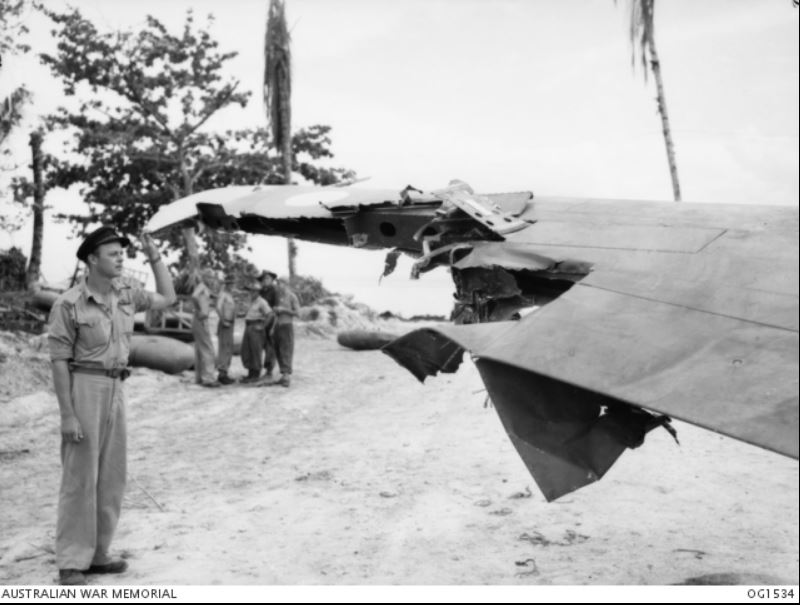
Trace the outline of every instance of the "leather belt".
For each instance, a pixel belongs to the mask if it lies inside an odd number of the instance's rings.
[[[121,368],[108,369],[82,366],[71,366],[71,371],[75,373],[81,373],[106,376],[114,379],[118,378],[123,381],[130,376],[130,371],[127,367]]]

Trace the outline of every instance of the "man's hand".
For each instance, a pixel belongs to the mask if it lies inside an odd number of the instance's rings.
[[[142,232],[139,237],[142,249],[145,254],[151,262],[158,259],[160,255],[158,248],[150,234],[146,232]]]
[[[83,438],[83,430],[76,416],[71,416],[65,419],[62,419],[61,424],[61,429],[62,437],[68,441],[76,444],[81,442]]]

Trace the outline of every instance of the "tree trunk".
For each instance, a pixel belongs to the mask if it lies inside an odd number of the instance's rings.
[[[42,154],[41,147],[43,138],[41,132],[33,132],[30,137],[30,145],[32,153],[33,182],[34,186],[33,197],[33,234],[29,265],[27,271],[26,282],[29,289],[39,280],[40,276],[43,232],[44,198],[44,186],[42,176]]]
[[[193,227],[182,228],[182,230],[188,258],[188,269],[193,270],[199,268],[199,251]]]
[[[674,146],[672,139],[668,116],[663,84],[660,69],[660,64],[656,48],[653,34],[651,29],[648,38],[651,68],[656,83],[657,91],[657,99],[658,109],[661,117],[663,134],[665,142],[667,155],[671,178],[674,200],[681,201],[681,197]]]
[[[188,258],[188,266],[189,270],[199,269],[199,250],[193,227],[187,227],[182,229],[183,236]],[[185,197],[193,194],[193,182],[186,165],[184,153],[181,151],[179,155],[183,184],[182,196]]]

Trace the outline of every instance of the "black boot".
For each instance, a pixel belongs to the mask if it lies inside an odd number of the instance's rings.
[[[244,378],[241,382],[245,383],[249,383],[254,382],[258,380],[260,375],[260,370],[252,370],[252,369],[248,371],[248,376]]]
[[[226,370],[219,370],[218,375],[218,382],[224,385],[228,385],[234,383],[235,381],[229,377]]]

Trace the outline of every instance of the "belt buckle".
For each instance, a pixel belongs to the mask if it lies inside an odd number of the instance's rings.
[[[130,371],[126,368],[114,368],[108,371],[108,376],[115,379],[118,378],[123,381],[130,375]]]

